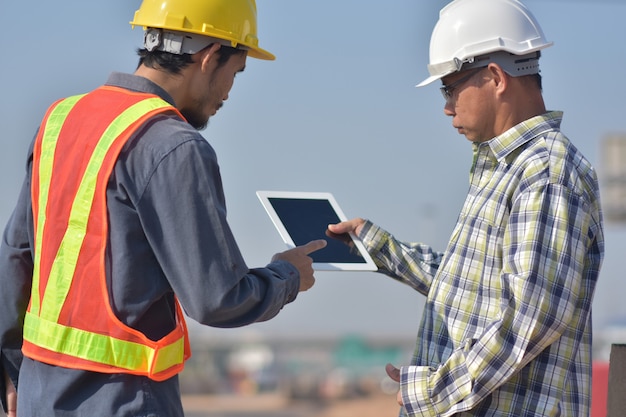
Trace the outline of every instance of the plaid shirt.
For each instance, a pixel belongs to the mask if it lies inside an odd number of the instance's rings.
[[[486,143],[474,143],[469,192],[445,252],[440,254],[424,244],[401,242],[385,231],[367,221],[360,235],[382,271],[427,296],[412,366],[401,367],[401,390],[405,408],[402,412],[410,416],[475,416],[522,417],[539,416],[588,417],[590,410],[591,374],[591,303],[604,252],[602,220],[596,174],[591,165],[560,131],[562,112],[552,112],[529,119]]]

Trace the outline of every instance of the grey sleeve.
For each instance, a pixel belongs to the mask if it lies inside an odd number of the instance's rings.
[[[23,358],[21,351],[22,344],[23,320],[29,301],[32,283],[33,263],[31,247],[32,243],[32,213],[30,199],[30,180],[27,174],[25,179],[15,208],[5,228],[0,245],[0,306],[0,392],[3,407],[6,411],[6,388],[4,382],[4,371],[8,373],[15,386],[17,386],[19,369]]]
[[[264,268],[249,269],[244,261],[227,221],[224,194],[217,160],[213,148],[202,138],[181,143],[158,162],[140,199],[138,209],[146,236],[165,275],[187,314],[199,323],[220,327],[236,327],[272,318],[288,303],[296,298],[299,286],[299,277],[297,269],[287,262],[275,262]]]

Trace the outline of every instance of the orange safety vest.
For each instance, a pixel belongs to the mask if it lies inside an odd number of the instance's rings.
[[[178,300],[176,300],[176,328],[159,341],[152,341],[140,332],[122,323],[112,311],[105,275],[105,252],[108,235],[106,191],[108,181],[121,149],[131,136],[149,119],[157,114],[173,112],[182,117],[176,109],[155,95],[131,92],[120,88],[103,86],[88,94],[71,97],[58,101],[48,110],[36,139],[33,155],[32,192],[35,237],[34,266],[31,298],[25,317],[23,355],[38,361],[63,367],[106,373],[125,373],[145,376],[160,382],[179,373],[190,356],[187,328]]]

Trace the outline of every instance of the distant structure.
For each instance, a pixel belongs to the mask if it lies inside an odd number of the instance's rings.
[[[601,150],[601,163],[599,168],[600,183],[600,187],[602,195],[602,203],[605,220],[612,223],[626,224],[626,133],[615,133],[607,135],[602,141]]]

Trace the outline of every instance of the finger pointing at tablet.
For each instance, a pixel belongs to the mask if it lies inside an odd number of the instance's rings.
[[[294,249],[299,249],[303,251],[307,255],[311,253],[326,247],[327,243],[328,242],[322,239],[317,239],[319,240],[314,240],[304,245],[300,246]]]
[[[312,267],[313,259],[308,255],[325,247],[328,243],[324,240],[314,240],[304,245],[276,254],[272,257],[272,261],[283,260],[291,263],[298,269],[300,276],[300,286],[299,291],[305,291],[312,287],[315,281],[313,266]]]

